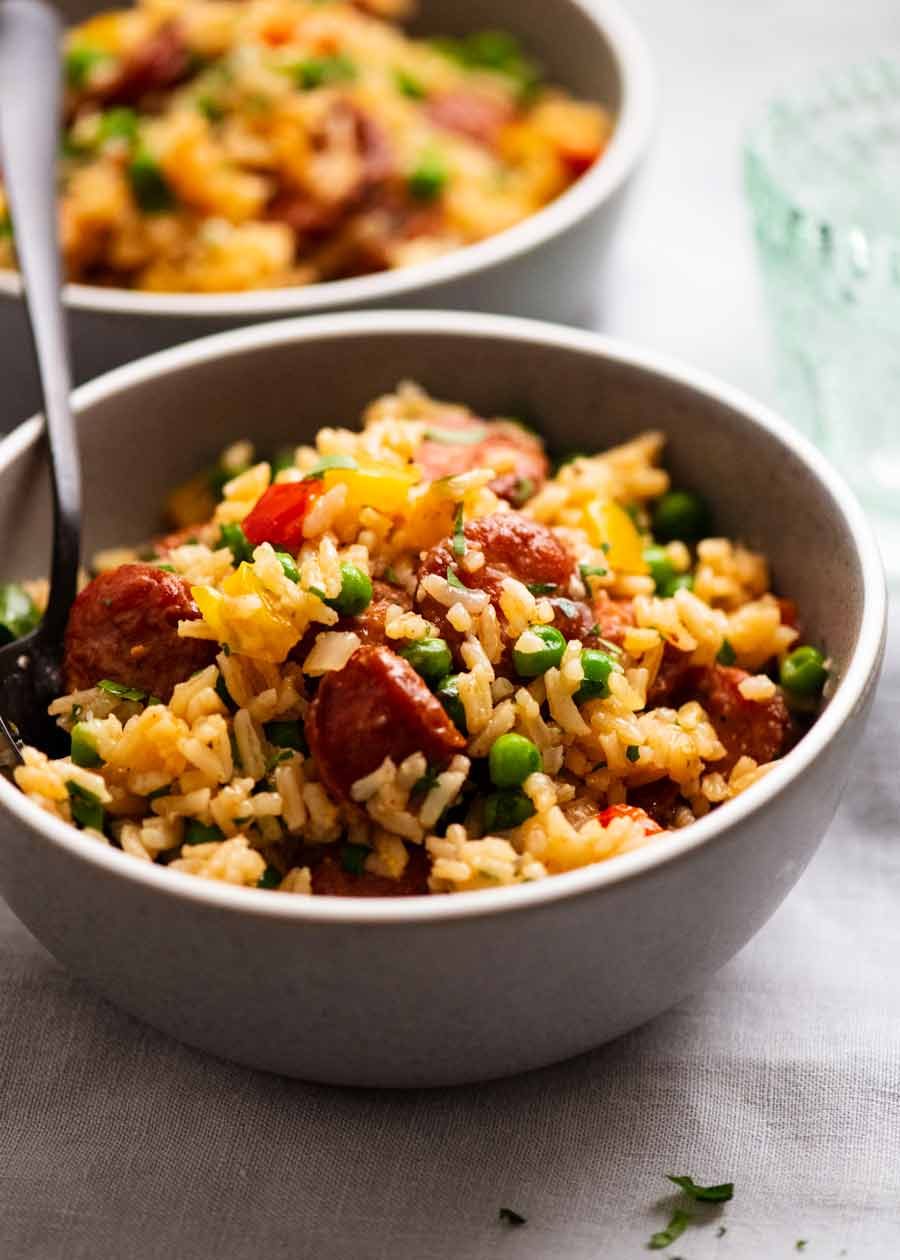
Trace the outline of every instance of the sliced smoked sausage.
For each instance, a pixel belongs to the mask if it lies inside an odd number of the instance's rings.
[[[441,705],[412,667],[388,648],[376,645],[363,645],[353,655],[343,669],[326,674],[306,717],[306,732],[310,749],[317,762],[322,780],[332,795],[349,799],[353,783],[376,770],[388,756],[397,764],[413,753],[422,752],[431,766],[444,766],[466,743]]]
[[[127,564],[99,575],[79,595],[71,608],[65,639],[63,668],[67,691],[89,688],[105,678],[168,700],[175,685],[212,662],[218,649],[215,643],[179,637],[178,622],[200,618],[186,581],[149,564]]]
[[[428,431],[415,456],[415,461],[422,467],[427,478],[434,480],[479,468],[493,468],[498,474],[490,486],[498,496],[520,507],[543,486],[547,475],[548,463],[541,440],[515,422],[501,420],[487,421],[472,417],[461,416],[443,419]]]
[[[783,695],[778,689],[768,701],[753,701],[745,699],[739,691],[739,684],[750,676],[746,670],[714,664],[700,672],[697,687],[701,700],[726,751],[726,758],[713,764],[715,769],[727,773],[742,756],[749,756],[762,765],[783,754],[789,741],[790,717]]]

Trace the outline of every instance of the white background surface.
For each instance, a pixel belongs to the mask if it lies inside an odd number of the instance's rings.
[[[329,1090],[252,1074],[193,1053],[119,1014],[65,975],[0,908],[0,1255],[6,1260],[114,1260],[286,1257],[296,1260],[466,1260],[487,1256],[582,1259],[639,1257],[649,1234],[666,1222],[666,1171],[736,1182],[735,1199],[718,1219],[689,1230],[667,1254],[697,1260],[790,1257],[799,1238],[808,1240],[805,1256],[886,1259],[900,1250],[900,788],[897,771],[900,680],[893,658],[843,810],[807,875],[771,923],[707,990],[620,1042],[563,1066],[479,1089],[396,1095]],[[767,96],[810,68],[900,47],[899,0],[631,0],[661,69],[663,125],[605,286],[606,328],[696,363],[771,399],[767,343],[740,189],[738,149],[741,126]],[[526,1214],[529,1224],[513,1231],[496,1222],[501,1204]]]

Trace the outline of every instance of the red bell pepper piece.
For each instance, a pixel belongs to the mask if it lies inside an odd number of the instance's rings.
[[[662,832],[664,829],[660,826],[641,808],[624,804],[618,804],[605,808],[598,816],[598,821],[606,828],[615,818],[626,817],[642,825],[646,835],[650,835]]]
[[[251,544],[257,546],[264,542],[296,554],[303,543],[303,524],[314,503],[324,492],[322,479],[312,479],[304,481],[272,484],[261,497],[243,523],[244,533]]]

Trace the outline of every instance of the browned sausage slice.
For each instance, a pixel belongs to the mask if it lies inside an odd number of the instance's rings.
[[[322,780],[332,794],[349,800],[352,783],[376,770],[388,756],[398,764],[411,754],[421,751],[431,766],[444,766],[466,743],[426,684],[405,660],[383,646],[365,645],[356,651],[342,670],[325,674],[305,722],[309,747],[317,762]]]
[[[751,675],[741,668],[712,665],[701,672],[697,686],[702,700],[727,754],[725,759],[715,763],[715,769],[727,773],[742,756],[749,756],[759,763],[766,763],[782,755],[789,741],[790,717],[782,692],[777,691],[771,699],[763,702],[746,700],[739,691],[739,684]]]
[[[520,506],[537,492],[547,479],[548,463],[541,440],[513,421],[487,421],[472,417],[444,418],[431,429],[416,453],[415,459],[430,481],[479,468],[494,468],[498,475],[490,486],[498,496]]]
[[[471,522],[465,529],[466,544],[483,552],[485,565],[471,573],[463,568],[453,550],[452,540],[446,539],[425,554],[418,573],[419,582],[431,573],[446,578],[448,569],[452,569],[467,588],[487,591],[503,625],[504,621],[500,607],[504,579],[512,577],[528,585],[550,588],[545,594],[564,596],[574,572],[574,560],[565,547],[549,528],[516,512],[503,512]],[[441,635],[452,645],[458,645],[464,637],[447,620],[448,609],[427,594],[419,606],[421,614],[439,627]],[[586,606],[568,607],[573,601],[564,601],[556,623],[564,635],[570,625],[570,637],[593,624]]]
[[[513,106],[508,102],[471,90],[457,90],[437,96],[425,108],[431,121],[441,128],[475,141],[491,148],[496,144],[500,131],[514,116]]]
[[[71,609],[65,638],[63,667],[66,687],[70,691],[88,688],[105,678],[145,691],[166,701],[177,684],[212,662],[218,649],[214,643],[178,637],[179,621],[197,619],[200,615],[184,579],[146,564],[127,564],[98,576],[79,594]]]

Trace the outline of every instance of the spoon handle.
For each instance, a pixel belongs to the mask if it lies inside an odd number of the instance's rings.
[[[36,0],[5,0],[0,6],[0,147],[5,193],[9,204],[19,265],[22,273],[43,397],[54,495],[53,547],[49,604],[42,625],[47,638],[61,638],[77,586],[81,506],[81,488],[77,443],[70,405],[71,380],[66,329],[61,299],[61,274],[57,221],[57,160],[61,120],[60,22],[52,7]]]

